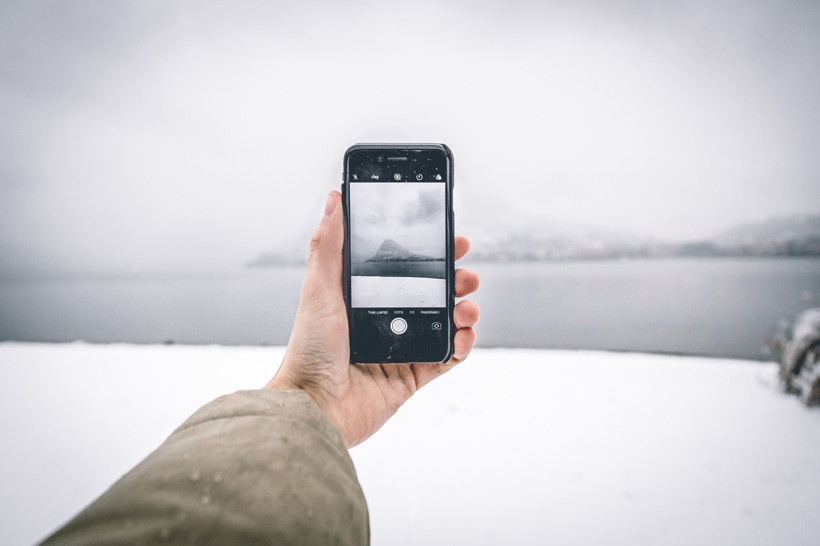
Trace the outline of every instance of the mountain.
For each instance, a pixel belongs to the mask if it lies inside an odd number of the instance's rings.
[[[644,248],[651,243],[648,239],[626,232],[576,224],[550,221],[539,218],[524,218],[519,216],[514,218],[506,218],[499,222],[485,225],[472,230],[468,234],[472,244],[468,260],[491,262],[617,259],[642,255]]]
[[[735,226],[706,239],[681,242],[667,242],[601,229],[548,223],[523,225],[507,230],[500,230],[472,237],[473,249],[470,254],[470,260],[504,262],[531,261],[592,260],[691,257],[790,257],[795,256],[820,257],[820,215],[781,217]]]
[[[728,256],[745,257],[820,257],[820,215],[809,215],[807,216],[788,216],[771,218],[763,221],[743,224],[731,227],[717,234],[708,240],[689,242],[678,245],[676,255],[698,257],[724,257]]]
[[[506,223],[488,221],[485,225],[475,227],[469,233],[472,244],[469,260],[479,262],[502,262],[629,259],[688,257],[820,257],[820,214],[804,216],[785,216],[734,226],[703,240],[676,242],[661,241],[628,233],[592,227],[549,222],[539,219],[521,219]],[[437,261],[442,259],[413,253],[389,238],[383,242],[375,255],[366,261],[370,262],[391,261]],[[281,251],[263,254],[245,267],[273,267],[287,265],[304,264],[304,254],[299,246],[300,253],[284,247]]]
[[[719,246],[764,246],[781,245],[790,243],[797,244],[820,240],[820,214],[815,215],[776,217],[761,222],[741,224],[730,228],[717,234],[714,239]]]
[[[445,258],[435,258],[425,255],[415,254],[391,239],[387,239],[382,243],[374,256],[365,261],[370,262],[385,262],[383,261],[394,262],[421,261],[441,261]]]

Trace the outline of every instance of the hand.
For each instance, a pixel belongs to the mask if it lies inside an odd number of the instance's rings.
[[[436,364],[350,364],[347,314],[342,289],[342,252],[344,236],[343,213],[340,194],[332,191],[328,196],[324,216],[311,241],[310,253],[294,325],[282,364],[266,388],[287,390],[304,389],[340,431],[349,447],[359,444],[381,427],[418,389],[449,370],[468,356],[475,342],[476,334],[472,327],[479,321],[479,308],[474,302],[462,301],[456,305],[454,317],[456,327],[454,355],[448,362]],[[455,281],[456,296],[463,297],[475,291],[479,285],[479,275],[469,270],[457,270]],[[463,237],[455,237],[455,259],[461,259],[469,249],[469,241]]]

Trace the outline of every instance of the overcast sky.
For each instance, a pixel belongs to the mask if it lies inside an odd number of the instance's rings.
[[[350,192],[351,228],[351,257],[353,263],[366,261],[375,255],[384,241],[390,239],[414,253],[432,257],[444,259],[446,253],[445,202],[445,183],[426,182],[374,183],[352,183]]]
[[[456,157],[456,230],[480,236],[537,224],[568,223],[599,226],[662,239],[695,239],[735,224],[779,215],[820,212],[820,2],[788,0],[716,2],[584,1],[332,2],[0,1],[0,277],[46,273],[215,273],[233,271],[265,250],[307,246],[307,238],[321,215],[326,191],[339,187],[343,151],[351,144],[366,141],[427,141],[449,143]]]

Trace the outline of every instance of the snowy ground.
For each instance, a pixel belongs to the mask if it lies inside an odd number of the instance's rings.
[[[368,501],[374,544],[509,544],[816,545],[820,539],[820,411],[803,408],[796,399],[776,392],[774,364],[632,354],[514,350],[477,350],[468,362],[419,392],[384,429],[352,453]],[[0,461],[0,543],[25,545],[41,538],[80,509],[161,442],[194,409],[220,394],[264,384],[278,365],[283,349],[173,346],[6,344],[0,344],[0,431],[3,437]]]
[[[407,307],[444,307],[446,303],[446,279],[414,277],[351,276],[351,293],[353,297],[352,306],[360,308]]]

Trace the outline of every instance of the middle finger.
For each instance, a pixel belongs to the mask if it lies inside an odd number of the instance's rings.
[[[479,288],[480,282],[478,274],[473,271],[465,269],[456,269],[455,284],[455,289],[456,297],[464,297],[474,292]]]

